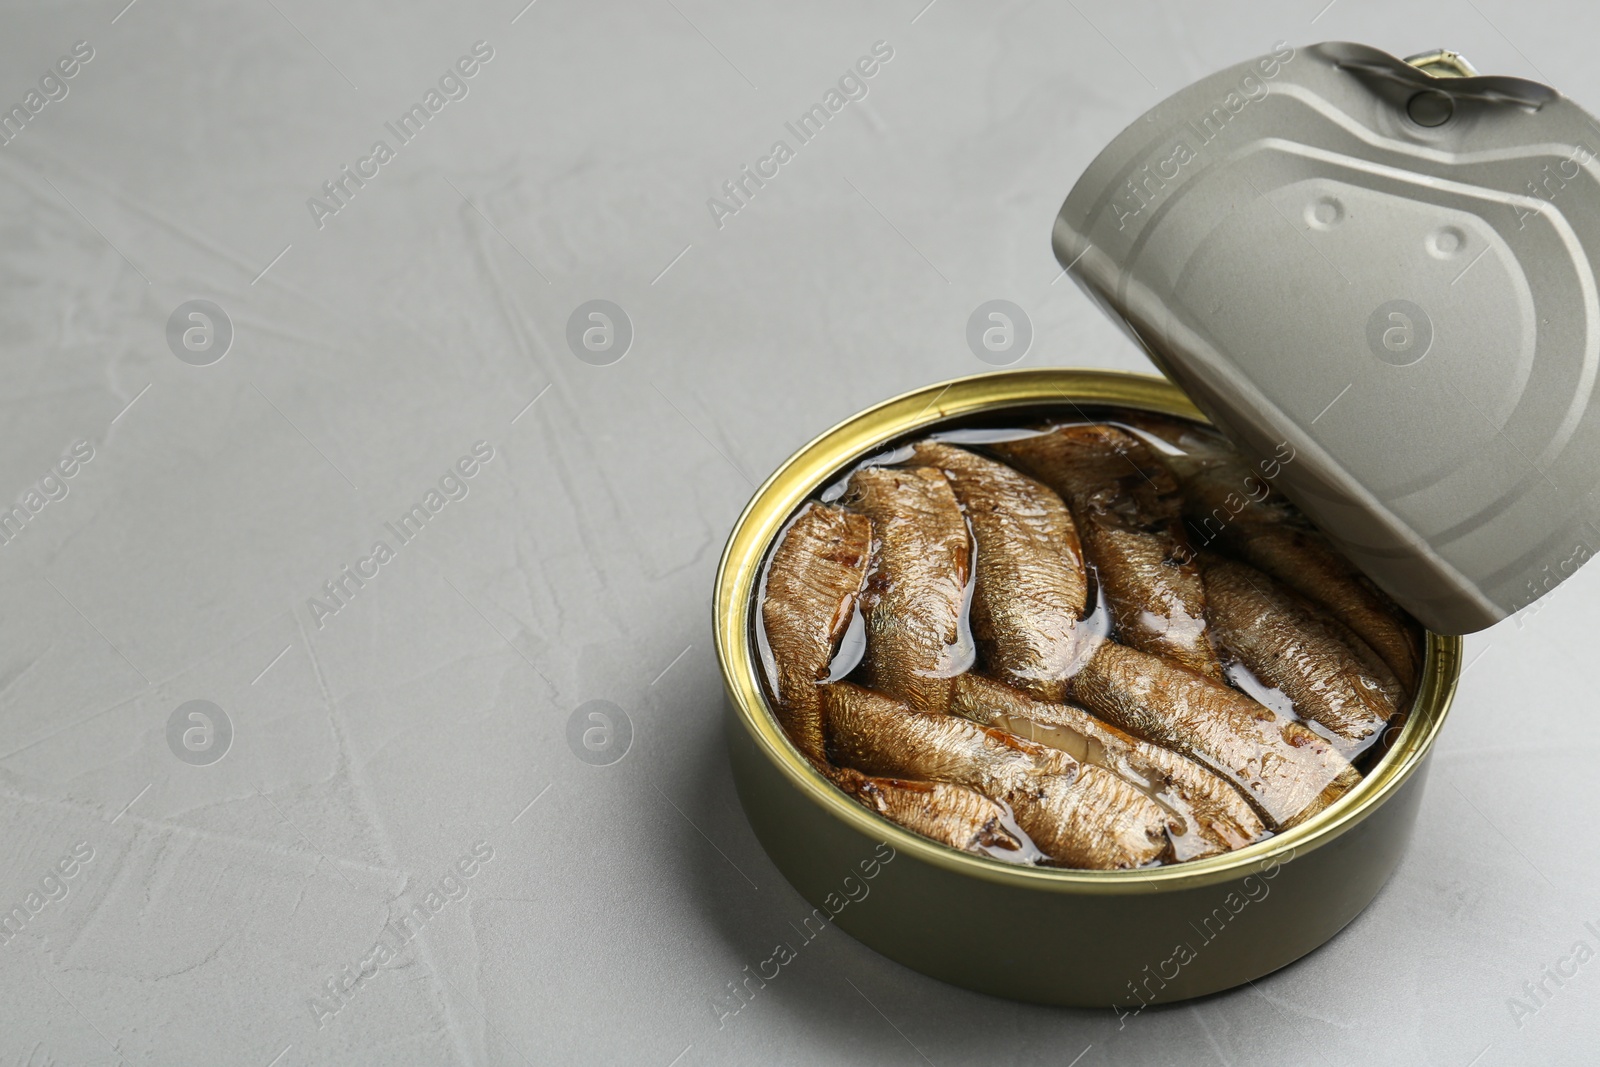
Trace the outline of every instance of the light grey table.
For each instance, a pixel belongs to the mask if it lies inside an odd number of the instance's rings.
[[[24,107],[0,150],[0,333],[5,347],[0,492],[28,515],[0,549],[0,904],[28,918],[0,947],[0,1064],[876,1063],[1482,1065],[1598,1062],[1600,961],[1555,984],[1542,971],[1597,939],[1595,567],[1526,617],[1469,640],[1465,684],[1435,758],[1415,847],[1372,907],[1327,948],[1252,987],[1137,1017],[1035,1008],[968,994],[912,973],[830,930],[734,1017],[716,1016],[723,990],[808,911],[754,842],[728,779],[707,605],[718,549],[755,482],[819,429],[892,392],[983,369],[963,337],[972,308],[1001,297],[1027,310],[1036,334],[1025,363],[1144,368],[1143,360],[1058,271],[1046,239],[1059,200],[1099,147],[1155,101],[1198,76],[1287,40],[1359,39],[1400,54],[1447,45],[1489,70],[1542,78],[1600,109],[1592,10],[1506,3],[1074,4],[745,4],[476,0],[447,4],[103,1],[6,5],[0,38],[0,103]],[[586,764],[568,742],[568,718],[592,699],[619,707],[632,729],[619,762]],[[805,144],[785,131],[880,41],[893,54]],[[634,337],[600,354],[569,349],[568,317],[595,298],[623,308]],[[739,203],[721,191],[784,139],[794,154]],[[391,530],[416,504],[430,517],[404,540]],[[353,983],[380,943],[399,954]]]

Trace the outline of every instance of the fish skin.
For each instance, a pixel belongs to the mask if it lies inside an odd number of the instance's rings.
[[[1297,715],[1317,721],[1344,741],[1339,747],[1348,758],[1372,743],[1399,709],[1402,695],[1390,675],[1389,684],[1366,668],[1361,659],[1314,610],[1267,575],[1243,563],[1210,553],[1201,553],[1200,564],[1207,588],[1214,639],[1263,681],[1282,691],[1293,702]]]
[[[952,680],[974,663],[976,652],[967,621],[973,541],[947,477],[934,467],[890,468],[873,467],[853,473],[839,503],[871,518],[876,539],[874,567],[869,571],[861,602],[869,637],[863,663],[867,685],[905,700],[918,710],[943,711],[948,705]]]
[[[1065,728],[1085,739],[1085,754],[1079,758],[1111,771],[1145,793],[1158,793],[1158,803],[1172,811],[1180,825],[1169,828],[1178,861],[1202,858],[1239,848],[1263,837],[1267,828],[1234,784],[1175,751],[1138,739],[1071,704],[1044,702],[1002,683],[970,673],[958,680],[951,711],[984,726],[999,726],[1017,734],[1017,722]],[[1021,734],[1034,741],[1039,737]]]
[[[1416,686],[1421,664],[1420,627],[1314,529],[1282,522],[1274,527],[1253,531],[1241,531],[1228,542],[1242,558],[1332,614],[1381,656],[1407,692]]]
[[[1008,813],[1000,804],[970,787],[947,782],[933,782],[866,775],[851,768],[833,768],[829,775],[842,790],[872,811],[909,830],[956,849],[982,855],[1001,855],[1014,852],[1018,860],[1037,853],[1003,825]]]
[[[1330,613],[1383,659],[1392,673],[1409,692],[1416,683],[1421,661],[1419,627],[1262,477],[1254,473],[1232,449],[1220,445],[1207,452],[1196,451],[1183,458],[1169,460],[1182,483],[1192,542],[1199,546],[1216,543]]]
[[[773,658],[766,668],[775,693],[777,718],[794,744],[812,763],[825,762],[818,685],[826,678],[831,659],[850,622],[865,581],[870,557],[872,527],[869,518],[834,506],[812,502],[791,523],[773,553],[765,578],[765,595],[761,605],[763,629]]]
[[[1331,742],[1294,719],[1283,719],[1244,694],[1164,658],[1107,641],[1074,677],[1071,697],[1100,718],[1148,742],[1175,749],[1235,784],[1274,830],[1284,827],[1323,799],[1322,794],[1332,786],[1338,796],[1359,781],[1359,776]]]
[[[1365,669],[1379,684],[1381,689],[1394,693],[1402,706],[1410,700],[1407,688],[1402,685],[1387,662],[1365,641],[1328,610],[1316,606],[1310,601],[1291,590],[1290,596],[1304,606],[1311,608],[1323,625],[1341,641],[1357,658]]]
[[[829,750],[835,762],[874,775],[949,781],[972,788],[1009,805],[1019,826],[1047,856],[1066,866],[1094,869],[1123,869],[1158,862],[1171,855],[1164,810],[1124,781],[1099,767],[1083,765],[1064,752],[946,714],[918,712],[895,698],[842,681],[821,687],[823,714]]]
[[[1143,441],[1122,428],[1102,424],[1062,426],[1040,435],[992,445],[995,451],[1059,493],[1069,504],[1087,555],[1103,588],[1121,641],[1143,651],[1165,656],[1208,677],[1222,681],[1223,668],[1207,638],[1204,590],[1182,522],[1182,497],[1176,479]]]
[[[1361,778],[1360,772],[1352,766],[1335,779],[1320,793],[1315,801],[1298,815],[1284,823],[1280,829],[1286,831],[1304,823],[1319,814],[1360,784]]]
[[[965,512],[978,547],[971,615],[972,632],[988,668],[1010,683],[1047,700],[1063,700],[1076,646],[1075,626],[1087,612],[1088,586],[1079,539],[1070,513],[1056,492],[1004,464],[942,442],[928,441],[917,444],[912,462],[943,470]]]

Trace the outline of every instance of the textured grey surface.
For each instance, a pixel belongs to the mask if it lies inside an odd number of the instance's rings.
[[[1084,164],[1124,125],[1177,86],[1283,40],[1358,39],[1400,54],[1445,44],[1489,70],[1541,78],[1600,106],[1591,11],[1510,3],[1277,5],[849,4],[570,3],[316,4],[303,0],[8,5],[0,35],[0,101],[16,102],[83,39],[95,55],[0,153],[0,311],[6,353],[0,499],[21,499],[80,438],[95,452],[0,552],[0,903],[22,905],[79,843],[92,852],[0,949],[0,1061],[8,1064],[601,1063],[1524,1064],[1595,1062],[1600,962],[1556,983],[1540,974],[1600,930],[1593,823],[1596,568],[1589,568],[1531,613],[1470,640],[1464,690],[1438,747],[1415,847],[1374,905],[1328,947],[1253,987],[1119,1022],[1110,1012],[1046,1010],[971,995],[910,973],[830,930],[720,1026],[714,1004],[808,909],[762,856],[728,782],[707,607],[717,551],[753,483],[816,431],[885,395],[984,367],[965,345],[966,316],[984,299],[1012,299],[1033,317],[1032,363],[1142,368],[1143,360],[1059,274],[1047,247],[1052,215]],[[719,229],[705,203],[881,39],[895,51],[868,87]],[[306,204],[481,39],[494,57],[319,230]],[[398,958],[336,1001],[313,1002],[478,846],[481,855]],[[637,334],[624,360],[594,367],[567,350],[568,315],[596,297],[625,307]],[[167,349],[168,315],[194,297],[220,304],[236,330],[225,359],[196,368]],[[608,767],[582,762],[567,743],[569,715],[588,700],[614,701],[632,721],[631,748]],[[201,767],[168,748],[168,718],[187,700],[214,701],[234,726],[227,756]],[[385,531],[481,440],[495,454],[409,545]],[[384,539],[396,552],[343,609],[316,620],[306,602]],[[996,936],[1027,938],[1026,916],[996,916]]]

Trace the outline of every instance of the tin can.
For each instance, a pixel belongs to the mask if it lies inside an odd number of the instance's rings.
[[[814,908],[815,925],[832,923],[886,956],[936,978],[984,993],[1047,1004],[1112,1008],[1123,1014],[1240,985],[1286,965],[1324,944],[1369,903],[1392,872],[1410,837],[1422,791],[1427,756],[1446,715],[1460,671],[1461,638],[1428,633],[1423,670],[1409,716],[1383,757],[1355,790],[1304,824],[1231,853],[1164,867],[1113,872],[1021,867],[943,847],[880,818],[844,795],[810,766],[783,734],[760,683],[753,623],[761,571],[777,536],[800,503],[864,458],[909,437],[992,416],[1074,416],[1078,407],[1106,405],[1207,421],[1182,391],[1162,378],[1121,372],[1050,369],[995,372],[932,385],[876,405],[824,433],[790,458],[762,485],[733,528],[719,567],[714,596],[716,650],[727,691],[726,731],[736,786],[754,831],[778,869]]]

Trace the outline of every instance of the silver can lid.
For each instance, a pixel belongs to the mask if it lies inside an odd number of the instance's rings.
[[[1600,354],[1600,158],[1600,124],[1552,88],[1521,79],[1479,76],[1457,54],[1438,52],[1404,61],[1362,44],[1326,43],[1299,49],[1285,47],[1207,77],[1165,100],[1125,130],[1091,164],[1064,202],[1052,235],[1057,259],[1242,451],[1257,461],[1294,451],[1274,483],[1366,573],[1433,631],[1455,635],[1483,629],[1541,597],[1600,549],[1600,426],[1595,390]]]

